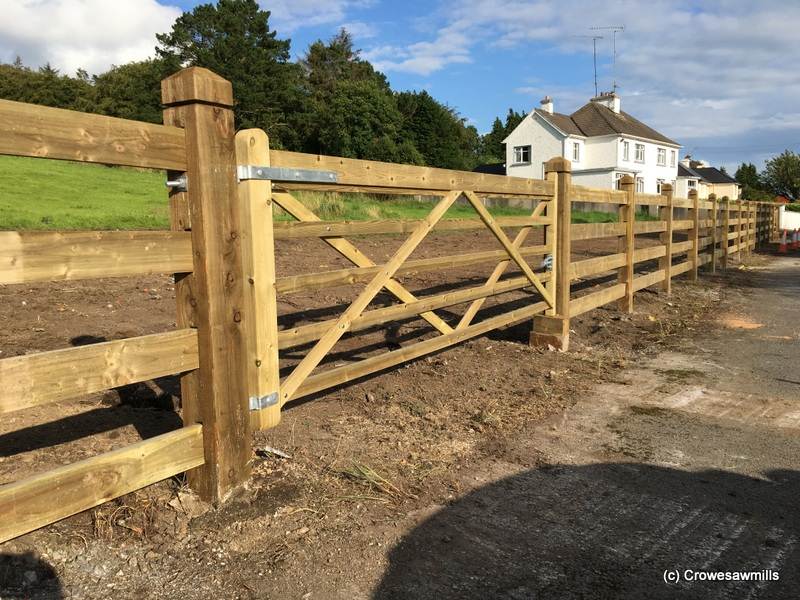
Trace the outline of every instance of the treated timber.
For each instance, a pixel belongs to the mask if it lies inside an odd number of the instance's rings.
[[[535,197],[547,197],[553,195],[553,185],[545,181],[505,176],[363,160],[308,154],[277,150],[270,150],[270,166],[332,171],[337,175],[336,188],[351,187],[355,189],[367,187],[377,190],[391,191],[405,188],[417,191],[430,190],[446,191],[467,189],[479,194],[488,194]]]
[[[287,400],[291,401],[342,384],[437,351],[504,326],[531,319],[535,315],[542,313],[548,306],[546,302],[539,302],[532,305],[496,316],[451,333],[442,335],[396,350],[365,359],[358,362],[331,369],[307,378],[302,384]]]
[[[587,223],[585,224],[572,224],[570,229],[571,233],[571,237],[572,241],[591,239],[623,235],[625,234],[625,223]]]
[[[611,204],[627,204],[627,198],[624,192],[615,190],[605,190],[575,185],[571,185],[569,191],[572,202],[581,202]]]
[[[617,253],[617,254],[598,257],[576,261],[571,264],[570,275],[571,280],[588,277],[599,274],[608,272],[626,265],[626,253]]]
[[[635,250],[634,255],[634,262],[637,263],[648,261],[665,256],[666,252],[665,246],[659,245]]]
[[[0,233],[0,284],[28,283],[42,281],[128,276],[181,271],[191,271],[193,267],[190,235],[184,232],[155,231],[29,232],[6,231]]]
[[[342,237],[324,237],[323,241],[355,265],[359,269],[376,269],[372,277],[377,273],[380,267],[364,254],[352,243]],[[275,201],[292,216],[300,221],[315,222],[320,220],[318,216],[308,209],[290,194],[282,192],[273,194]],[[406,303],[415,301],[416,297],[395,279],[391,277],[386,284],[386,289],[402,302]],[[435,328],[442,333],[449,333],[453,329],[432,311],[422,312],[421,316]],[[280,287],[275,290],[281,292]]]
[[[241,213],[241,227],[242,259],[245,279],[244,300],[245,371],[248,400],[274,398],[274,404],[256,410],[250,409],[251,428],[256,431],[276,426],[280,420],[280,407],[277,402],[279,381],[278,332],[278,316],[275,286],[276,272],[274,251],[272,186],[269,180],[243,180],[238,185],[238,202]],[[249,129],[237,132],[235,139],[237,164],[269,166],[269,141],[265,132],[259,129]]]
[[[278,278],[276,282],[277,293],[294,293],[310,289],[317,289],[342,285],[361,283],[368,281],[382,268],[377,266],[350,268]],[[443,270],[501,260],[508,257],[507,253],[503,250],[496,250],[408,261],[398,269],[396,275],[404,275]],[[549,250],[546,244],[520,248],[520,254],[526,257],[546,254]]]
[[[638,276],[634,280],[634,290],[638,291],[664,281],[665,277],[665,273],[663,270],[659,270],[652,273]]]
[[[188,473],[189,484],[202,498],[214,502],[222,501],[249,476],[251,455],[250,426],[245,365],[244,321],[249,318],[245,311],[242,250],[241,245],[241,215],[238,198],[234,138],[235,132],[231,83],[203,68],[191,67],[182,70],[161,82],[163,103],[170,109],[178,109],[185,133],[188,162],[186,170],[189,182],[187,198],[191,216],[191,229],[194,264],[190,302],[197,322],[199,363],[197,385],[192,387],[193,396],[182,398],[184,424],[203,423],[205,465]]]
[[[419,315],[424,312],[456,305],[462,303],[523,289],[532,286],[527,277],[516,277],[499,282],[423,298],[413,302],[366,311],[352,322],[350,328],[351,333],[394,321],[398,321]],[[279,332],[279,343],[280,349],[292,348],[316,340],[336,323],[334,319],[284,330]],[[550,273],[544,273],[539,276],[542,281],[550,281]]]
[[[46,525],[94,507],[108,501],[201,465],[204,459],[203,452],[202,425],[196,424],[167,433],[103,454],[0,487],[0,542],[6,541]]]
[[[692,228],[688,236],[692,243],[692,248],[689,257],[692,265],[692,269],[690,275],[690,280],[697,281],[699,264],[698,260],[700,248],[699,243],[700,238],[699,236],[700,232],[699,203],[697,191],[692,189],[689,194],[689,198],[692,203],[692,208],[690,212],[693,222]]]
[[[397,270],[428,234],[460,195],[461,191],[453,191],[442,198],[428,215],[395,252],[392,256],[336,321],[335,325],[326,332],[287,377],[282,381],[280,393],[282,403],[288,401],[344,333],[348,331],[353,319],[357,318],[386,284],[393,278]]]
[[[672,204],[673,196],[673,190],[671,184],[663,184],[662,189],[662,193],[665,205],[660,209],[660,217],[662,221],[666,221],[666,229],[660,236],[661,243],[665,246],[665,255],[659,261],[659,268],[665,272],[665,277],[663,283],[663,290],[669,295],[671,292],[671,275],[670,271],[672,263],[673,223],[673,219],[674,213]]]
[[[575,317],[598,307],[622,298],[626,293],[626,284],[616,284],[595,292],[576,298],[571,299],[570,308],[570,317]]]
[[[174,331],[13,357],[0,360],[0,414],[72,398],[129,384],[145,381],[198,368],[197,335],[196,330],[182,329]]]
[[[184,170],[186,166],[185,140],[183,131],[176,127],[141,122],[5,100],[0,100],[0,154],[45,158],[159,169]]]
[[[418,225],[420,220],[390,220],[354,221],[309,221],[303,222],[275,223],[274,228],[275,239],[288,239],[318,237],[338,237],[352,235],[388,234],[401,233],[411,233]],[[443,219],[437,224],[436,231],[461,231],[482,229],[486,226],[478,219],[463,218],[465,219]],[[542,217],[496,217],[495,222],[502,227],[527,227],[548,224],[550,219]]]
[[[625,235],[618,238],[618,249],[621,253],[624,261],[620,266],[617,276],[618,282],[626,286],[625,295],[618,301],[618,309],[632,314],[634,305],[634,293],[632,284],[634,275],[635,257],[635,226],[636,222],[635,199],[635,179],[629,175],[624,175],[619,182],[620,189],[625,195],[626,203],[620,206],[618,211],[619,219],[625,226]]]
[[[643,194],[637,193],[635,196],[635,201],[637,205],[658,206],[663,206],[665,202],[664,196],[656,194]]]

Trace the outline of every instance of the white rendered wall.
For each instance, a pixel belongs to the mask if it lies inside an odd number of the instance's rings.
[[[559,157],[563,156],[562,136],[551,127],[545,124],[531,113],[518,125],[506,139],[506,174],[512,176],[541,179],[543,178],[542,164],[554,157]],[[514,164],[514,146],[531,145],[531,161],[527,164]]]

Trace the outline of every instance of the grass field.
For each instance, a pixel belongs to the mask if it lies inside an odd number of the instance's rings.
[[[29,158],[0,156],[0,230],[133,229],[166,229],[170,225],[164,172]],[[299,193],[298,198],[325,220],[418,219],[430,212],[431,203],[400,196],[384,199],[364,195],[344,194]],[[612,222],[617,220],[616,214],[601,212],[581,212],[573,214],[573,223]],[[461,218],[476,216],[470,206],[454,205],[444,218]],[[517,216],[529,214],[528,210],[521,208],[495,208],[489,210],[496,216]],[[276,219],[290,219],[278,210]]]

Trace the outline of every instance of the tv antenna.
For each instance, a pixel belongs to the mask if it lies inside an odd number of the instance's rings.
[[[622,25],[616,25],[612,26],[598,26],[589,28],[592,30],[607,30],[612,32],[612,76],[613,80],[612,87],[612,91],[615,92],[617,88],[616,75],[616,34],[619,32],[624,32],[626,26]]]
[[[597,59],[596,42],[600,39],[604,39],[604,37],[599,35],[576,35],[571,37],[577,38],[592,39],[593,43],[593,54],[594,76],[595,97],[599,96],[598,95],[597,68]]]

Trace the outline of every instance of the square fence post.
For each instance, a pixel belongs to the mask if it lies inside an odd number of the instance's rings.
[[[722,258],[722,264],[723,270],[727,270],[728,266],[729,250],[730,224],[730,201],[727,196],[723,196],[722,200],[723,206],[723,226],[722,247],[723,251]]]
[[[688,194],[688,198],[692,203],[692,207],[690,210],[690,216],[693,223],[692,228],[689,233],[689,238],[692,243],[692,249],[689,258],[693,266],[689,272],[689,280],[696,281],[698,277],[699,255],[699,202],[697,190],[690,190]]]
[[[669,295],[671,292],[671,282],[673,223],[673,189],[671,184],[662,184],[661,193],[665,198],[665,206],[661,207],[660,212],[660,219],[665,222],[665,230],[660,236],[662,245],[665,245],[665,256],[659,259],[659,268],[665,272],[665,278],[661,288]]]
[[[626,195],[626,204],[620,205],[619,210],[619,221],[625,224],[625,235],[618,238],[618,251],[625,254],[625,265],[618,270],[618,282],[626,284],[626,293],[618,302],[619,310],[629,313],[633,313],[634,299],[634,292],[633,288],[634,270],[635,237],[634,232],[636,210],[635,199],[635,179],[629,175],[624,175],[619,181],[619,187]]]
[[[241,218],[237,196],[237,181],[234,145],[234,125],[232,88],[230,82],[203,68],[193,67],[184,69],[162,81],[162,101],[166,107],[164,118],[166,123],[183,127],[185,132],[187,163],[187,192],[173,198],[173,228],[191,228],[194,272],[181,278],[176,290],[179,326],[194,326],[198,333],[199,370],[184,379],[182,387],[183,419],[185,424],[202,423],[203,429],[205,464],[188,473],[189,482],[202,498],[217,503],[223,501],[235,487],[249,477],[249,462],[252,454],[245,373],[245,350],[243,336],[244,285],[240,232]]]
[[[553,254],[553,267],[551,278],[555,286],[554,302],[555,306],[547,315],[538,315],[534,317],[534,324],[530,339],[531,345],[542,346],[550,345],[562,351],[567,351],[569,347],[569,310],[571,267],[571,200],[570,196],[571,178],[571,163],[562,157],[556,157],[549,160],[545,166],[546,177],[555,182],[555,196],[551,202],[555,203],[554,224],[551,228],[555,235],[555,250]]]
[[[712,225],[711,232],[711,272],[716,273],[718,249],[718,237],[719,239],[718,230],[719,226],[718,213],[719,208],[715,194],[710,194],[707,199],[712,203],[711,216]]]

